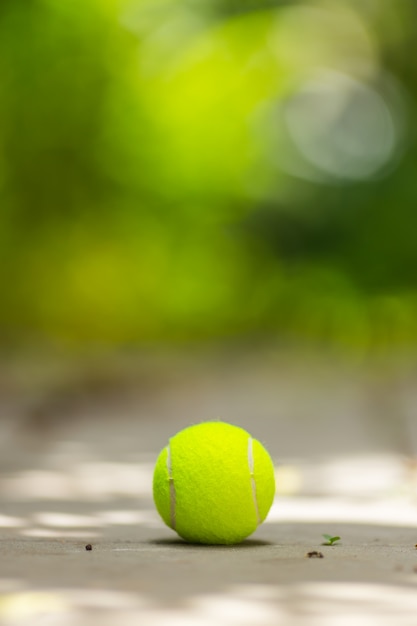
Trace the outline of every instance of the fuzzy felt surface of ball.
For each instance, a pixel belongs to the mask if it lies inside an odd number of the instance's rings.
[[[262,445],[242,428],[218,421],[212,421],[190,426],[173,436],[166,447],[161,451],[156,462],[153,479],[153,494],[156,507],[164,522],[188,542],[206,544],[238,544],[254,532],[265,519],[272,504],[275,492],[274,466],[268,453]]]

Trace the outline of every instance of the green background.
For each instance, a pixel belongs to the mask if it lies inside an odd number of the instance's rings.
[[[3,348],[48,344],[67,347],[114,346],[274,337],[299,342],[320,342],[362,352],[412,346],[417,336],[416,93],[417,8],[414,0],[326,2],[154,0],[131,2],[119,0],[1,0],[0,15],[0,270],[2,299],[0,329]],[[340,117],[332,119],[334,102]]]

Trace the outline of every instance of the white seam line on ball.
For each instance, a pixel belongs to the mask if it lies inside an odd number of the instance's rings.
[[[176,497],[174,481],[172,473],[172,465],[170,444],[167,447],[167,466],[169,486],[170,510],[170,526],[174,531],[176,527]]]
[[[257,520],[257,524],[260,525],[261,521],[258,504],[257,497],[256,483],[254,473],[254,466],[253,443],[253,439],[249,436],[248,443],[248,461],[251,480],[252,492],[253,498],[256,514]]]

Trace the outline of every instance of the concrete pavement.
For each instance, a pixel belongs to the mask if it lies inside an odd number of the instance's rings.
[[[58,624],[177,625],[212,625],[342,626],[346,624],[415,626],[417,611],[417,486],[415,461],[414,382],[412,371],[363,371],[356,366],[298,360],[273,357],[197,358],[193,355],[168,366],[159,377],[151,376],[149,384],[135,384],[135,364],[129,372],[129,385],[106,385],[87,394],[73,377],[64,389],[55,383],[37,395],[28,387],[19,397],[11,393],[3,406],[0,494],[0,624]],[[247,542],[236,547],[205,547],[183,544],[158,518],[151,499],[152,468],[157,454],[172,433],[191,423],[218,417],[242,426],[266,444],[277,465],[277,497],[269,519]],[[341,542],[331,547],[321,545],[323,532],[342,536]],[[307,558],[310,551],[320,551],[324,558]]]

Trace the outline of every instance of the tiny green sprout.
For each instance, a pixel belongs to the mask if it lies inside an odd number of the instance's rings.
[[[322,535],[326,540],[326,542],[322,544],[325,545],[333,545],[333,544],[341,539],[339,536],[332,536],[328,534],[324,534]]]

